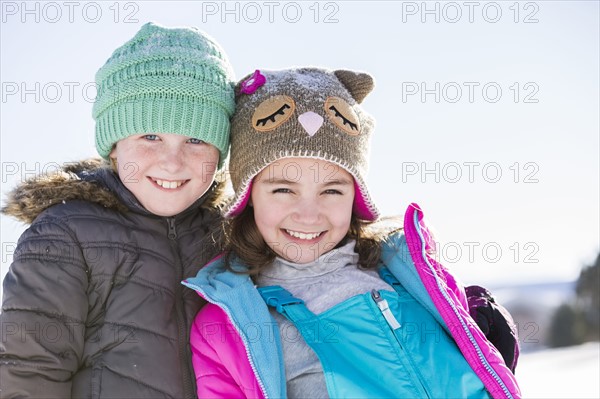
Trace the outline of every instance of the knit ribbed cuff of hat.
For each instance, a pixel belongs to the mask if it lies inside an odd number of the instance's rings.
[[[229,118],[225,110],[214,102],[201,99],[193,101],[175,98],[169,99],[163,98],[145,97],[132,100],[125,100],[115,104],[97,117],[96,130],[96,145],[101,156],[108,160],[113,144],[132,135],[169,133],[192,137],[206,142],[215,146],[220,151],[219,166],[220,170],[227,155],[229,143]]]

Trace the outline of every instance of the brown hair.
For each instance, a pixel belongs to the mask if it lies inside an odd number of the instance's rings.
[[[203,204],[203,207],[214,208],[218,209],[222,213],[223,209],[227,203],[229,194],[227,189],[228,179],[227,174],[224,169],[216,172],[214,178],[212,193],[207,197]]]
[[[230,271],[240,272],[231,268],[234,255],[240,259],[248,268],[247,273],[252,276],[259,274],[262,270],[270,266],[277,255],[267,244],[259,231],[255,222],[253,208],[248,206],[235,218],[224,221],[225,243],[225,264]],[[366,221],[359,219],[353,214],[351,219],[350,228],[345,238],[339,243],[338,247],[345,244],[350,239],[356,240],[355,250],[359,256],[359,267],[363,269],[372,269],[378,266],[381,256],[381,243],[391,231],[379,227],[376,222]]]

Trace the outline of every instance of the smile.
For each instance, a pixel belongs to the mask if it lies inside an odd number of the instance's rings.
[[[151,178],[153,182],[165,189],[174,189],[178,188],[183,184],[187,182],[187,180],[181,180],[171,181]]]
[[[293,237],[303,240],[311,240],[316,238],[320,236],[323,232],[313,233],[306,233],[298,232],[286,229],[284,231]]]

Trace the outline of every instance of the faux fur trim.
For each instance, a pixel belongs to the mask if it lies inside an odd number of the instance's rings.
[[[125,213],[129,210],[118,198],[114,193],[95,182],[82,180],[78,175],[83,172],[92,172],[97,169],[111,168],[107,161],[99,159],[90,159],[74,163],[64,164],[62,170],[36,176],[25,181],[18,186],[7,195],[6,205],[1,209],[1,213],[14,217],[20,221],[29,224],[42,212],[51,206],[71,200],[83,200]]]

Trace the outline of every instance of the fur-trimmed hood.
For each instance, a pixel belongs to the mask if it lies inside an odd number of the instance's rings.
[[[55,171],[30,178],[20,184],[7,195],[6,202],[1,212],[29,225],[44,210],[56,204],[71,200],[83,200],[98,204],[104,207],[127,213],[128,208],[116,194],[112,191],[103,177],[113,173],[108,162],[101,159],[89,159],[82,161],[64,164],[61,170]]]

